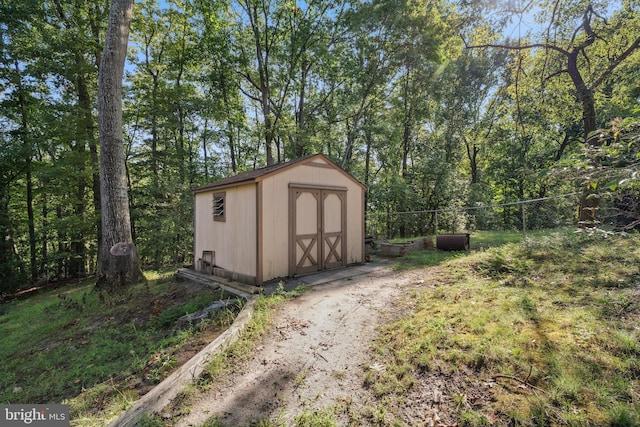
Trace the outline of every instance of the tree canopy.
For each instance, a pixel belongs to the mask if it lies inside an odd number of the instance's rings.
[[[430,224],[393,218],[388,213],[506,202],[576,191],[585,181],[549,172],[571,160],[575,165],[586,140],[613,149],[592,131],[609,127],[616,117],[638,118],[640,111],[640,7],[635,1],[568,0],[515,2],[507,1],[376,0],[368,1],[314,0],[309,2],[237,0],[213,2],[200,0],[138,0],[134,5],[122,91],[123,113],[124,187],[128,196],[132,236],[144,268],[155,269],[192,262],[192,188],[222,177],[321,151],[367,185],[368,232],[388,236],[425,234]],[[0,0],[0,121],[0,292],[9,292],[24,285],[96,273],[102,238],[98,124],[98,77],[103,57],[109,10],[103,2]],[[504,227],[518,226],[518,213],[500,218]],[[517,38],[504,28],[520,27]]]

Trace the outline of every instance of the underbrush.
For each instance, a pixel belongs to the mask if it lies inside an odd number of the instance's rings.
[[[183,315],[195,312],[224,297],[223,291],[184,282],[176,283],[166,274],[144,284],[140,284],[115,292],[101,292],[94,289],[94,281],[89,280],[42,292],[31,297],[0,303],[0,327],[3,336],[0,351],[3,368],[0,372],[0,403],[70,403],[72,420],[78,425],[103,425],[104,421],[89,419],[116,413],[131,405],[137,398],[163,379],[182,362],[181,349],[196,346],[199,335],[208,339],[224,330],[233,321],[242,304],[229,306],[203,323],[176,328],[176,320]]]
[[[442,421],[462,425],[592,425],[631,426],[640,424],[640,237],[599,231],[578,233],[563,231],[503,245],[480,252],[455,256],[430,273],[438,275],[410,292],[398,312],[409,312],[383,329],[375,347],[375,366],[384,366],[384,370],[370,370],[364,380],[374,394],[402,419],[400,408],[408,402],[424,399],[434,393],[431,384],[441,384],[446,408],[439,413],[433,409],[439,407],[436,397],[431,397],[426,422]]]
[[[200,391],[207,390],[224,374],[233,371],[233,367],[238,365],[252,356],[255,348],[260,339],[267,330],[273,318],[273,312],[281,304],[287,300],[299,296],[307,289],[302,285],[290,291],[286,291],[281,283],[273,294],[267,296],[263,295],[257,296],[250,319],[237,340],[233,341],[225,350],[212,356],[199,378],[191,385],[185,387],[165,410],[165,414],[169,414],[173,411],[180,415],[189,411],[190,399]],[[136,424],[142,427],[162,427],[167,425],[166,419],[157,414],[144,414],[143,418]],[[216,427],[224,425],[214,416],[202,425],[202,427]],[[250,424],[267,426],[278,425],[266,419]]]

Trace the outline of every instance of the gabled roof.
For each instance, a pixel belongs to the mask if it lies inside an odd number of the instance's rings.
[[[328,158],[322,154],[315,154],[302,157],[291,161],[265,167],[242,173],[198,187],[193,190],[196,193],[235,186],[248,184],[257,182],[271,175],[278,173],[283,170],[299,165],[311,162],[316,159],[321,158],[355,182],[364,188],[364,185]]]

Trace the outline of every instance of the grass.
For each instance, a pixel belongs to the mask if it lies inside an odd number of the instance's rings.
[[[224,352],[214,355],[196,383],[195,388],[201,390],[205,390],[212,386],[216,378],[251,357],[259,339],[267,330],[272,320],[273,311],[281,304],[290,299],[300,296],[307,289],[302,285],[290,291],[285,291],[282,282],[275,292],[269,296],[260,295],[257,299],[251,319],[237,340],[232,343]],[[279,420],[260,419],[251,421],[250,426],[262,426],[266,427],[283,425]],[[143,425],[150,427],[165,425],[158,417],[145,415]],[[181,406],[188,405],[189,397],[195,389],[187,388],[178,399]],[[202,425],[202,427],[214,427],[223,426],[217,416],[213,416]],[[303,385],[308,371],[303,371],[294,378],[298,387]]]
[[[269,326],[272,319],[273,310],[280,304],[287,300],[298,296],[305,291],[304,287],[300,286],[291,291],[285,291],[283,287],[279,286],[275,293],[269,296],[262,295],[258,297],[251,319],[238,340],[231,344],[225,352],[219,353],[214,356],[198,381],[198,386],[204,389],[208,388],[216,377],[236,364],[242,362],[251,356],[258,340],[265,332]]]
[[[603,233],[589,234],[563,230],[535,235],[481,233],[477,236],[470,252],[433,255],[433,251],[422,251],[397,260],[400,269],[436,266],[427,270],[423,286],[409,292],[397,310],[399,318],[381,328],[380,338],[374,343],[372,366],[381,366],[385,369],[370,369],[363,374],[363,384],[371,390],[375,400],[364,406],[348,401],[328,407],[307,409],[294,418],[295,425],[358,425],[403,426],[403,410],[422,390],[417,384],[443,384],[443,402],[438,405],[447,425],[472,426],[493,425],[542,426],[566,425],[640,426],[640,330],[637,323],[640,310],[640,236],[622,236]],[[250,355],[257,338],[266,330],[272,310],[291,295],[281,294],[260,300],[260,309],[246,336],[231,348],[231,358],[222,356],[210,365],[206,387],[218,373]],[[259,419],[249,425],[276,426],[285,425],[278,419]],[[291,378],[298,384],[304,383],[304,372]],[[214,416],[205,426],[222,426]],[[342,373],[333,373],[339,381]]]
[[[448,404],[459,425],[485,425],[490,420],[512,425],[640,425],[640,235],[621,236],[603,232],[581,233],[563,231],[494,245],[480,236],[475,240],[487,250],[458,254],[443,254],[440,260],[422,251],[409,258],[407,267],[440,264],[430,281],[433,285],[411,291],[399,312],[409,312],[382,329],[381,338],[374,345],[377,361],[388,368],[364,379],[378,399],[390,399],[399,402],[409,399],[416,383],[437,377],[447,379],[452,396],[457,389],[459,397]],[[474,381],[485,386],[472,386]]]
[[[420,384],[442,384],[441,422],[463,426],[498,425],[537,426],[640,426],[640,236],[599,232],[585,233],[564,230],[523,236],[519,233],[474,233],[471,237],[472,251],[463,253],[428,251],[415,252],[396,260],[399,269],[411,269],[426,276],[396,307],[397,318],[380,329],[380,338],[373,344],[371,366],[385,367],[363,373],[363,383],[376,398],[363,407],[351,401],[324,408],[307,409],[295,419],[297,425],[338,425],[347,418],[350,425],[404,425],[402,411],[421,391]],[[175,295],[175,285],[160,276],[156,282],[131,288],[127,295],[107,296],[91,291],[91,282],[83,282],[21,300],[0,303],[0,329],[4,337],[0,355],[6,366],[0,372],[0,402],[54,402],[64,399],[72,405],[74,425],[101,425],[137,400],[137,391],[123,382],[137,375],[151,384],[164,376],[176,362],[174,351],[200,331],[196,330],[178,331],[171,327],[176,317],[209,301],[205,298],[181,299],[180,304],[157,305]],[[278,305],[304,291],[285,292],[282,288],[272,296],[259,298],[251,321],[238,341],[214,358],[195,387],[208,388],[220,373],[250,357],[258,340],[264,334]],[[277,426],[282,420],[256,420],[252,425]],[[140,425],[164,425],[162,420],[146,417]],[[228,312],[218,323],[228,325],[234,316]],[[301,373],[293,379],[302,386],[307,375]],[[102,419],[92,413],[96,407],[102,407]],[[214,417],[205,426],[223,425]],[[336,381],[345,373],[334,371]]]
[[[179,350],[200,333],[211,334],[226,327],[239,308],[222,312],[209,322],[183,329],[176,329],[175,321],[181,316],[198,310],[223,297],[222,292],[204,288],[189,292],[186,285],[173,282],[168,274],[155,274],[149,282],[130,287],[123,292],[109,294],[94,290],[92,281],[88,280],[41,292],[28,298],[2,302],[0,306],[0,328],[3,338],[0,352],[3,368],[0,372],[0,403],[69,403],[75,425],[104,425],[104,419],[95,420],[96,414],[116,414],[133,403],[139,397],[136,388],[150,387],[159,382],[176,366]]]
[[[549,230],[536,230],[528,232],[525,236],[521,231],[502,231],[498,232],[484,231],[476,231],[470,234],[470,251],[483,251],[490,248],[500,246],[511,243],[519,243],[528,238],[537,238],[548,234]],[[468,255],[466,252],[456,251],[447,251],[426,250],[420,251],[410,252],[400,259],[395,267],[400,270],[406,270],[418,267],[426,267],[438,265],[455,258],[464,257]],[[403,240],[414,240],[422,238],[422,237]],[[435,244],[435,238],[431,237],[434,244]]]

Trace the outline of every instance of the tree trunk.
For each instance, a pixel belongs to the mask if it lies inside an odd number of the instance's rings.
[[[306,97],[306,86],[309,73],[311,69],[311,64],[304,61],[301,65],[300,86],[298,94],[298,101],[295,114],[296,128],[293,144],[293,151],[296,158],[303,157],[306,153],[305,147],[307,143],[306,126],[306,111],[305,107]]]
[[[22,85],[22,78],[17,60],[15,64],[15,69],[18,81],[17,89],[21,120],[21,127],[20,131],[24,148],[25,158],[25,165],[27,201],[28,226],[29,234],[30,258],[30,266],[31,280],[34,284],[38,277],[38,272],[36,248],[35,218],[33,206],[33,191],[32,162],[33,148],[30,137],[27,102]]]
[[[5,171],[0,171],[0,178],[2,185],[0,185],[0,292],[11,292],[18,288],[21,283],[22,279],[20,272],[22,268],[22,260],[16,255],[14,240],[14,235],[11,218],[9,198],[9,182],[2,173]]]
[[[91,112],[92,108],[90,95],[84,75],[79,75],[76,80],[76,87],[78,98],[78,103],[82,115],[77,132],[79,136],[77,144],[75,148],[81,158],[85,157],[86,144],[90,147],[95,137],[94,118]],[[74,277],[80,277],[84,275],[86,264],[86,237],[83,231],[77,230],[72,233],[72,255],[69,261],[70,274]],[[89,185],[86,179],[82,173],[76,187],[76,204],[74,209],[76,217],[83,218],[86,212],[86,191]],[[76,65],[79,67],[83,65],[82,59],[80,55],[76,53]],[[80,169],[85,170],[84,165]]]
[[[471,180],[470,184],[473,185],[480,183],[479,174],[478,161],[477,157],[480,151],[475,141],[471,142],[464,134],[462,138],[465,145],[467,155],[467,159],[469,160],[471,176]]]
[[[202,135],[202,144],[203,160],[204,172],[205,182],[209,182],[208,163],[207,141],[208,131],[208,118],[205,117],[203,130]],[[232,159],[232,165],[233,163],[233,157]]]
[[[369,228],[369,214],[368,216],[369,208],[369,196],[370,174],[372,151],[373,139],[369,126],[365,131],[365,140],[366,144],[365,159],[364,184],[366,189],[367,189],[364,193],[364,213],[365,233],[370,234],[371,232]]]
[[[231,101],[231,96],[227,87],[232,83],[228,81],[227,76],[223,71],[221,74],[221,80],[220,89],[222,94],[223,102],[227,116],[226,126],[225,130],[230,156],[231,169],[234,175],[237,173],[236,146],[234,138],[234,130],[235,126],[233,125],[235,122],[233,108]],[[203,146],[205,146],[207,142],[203,141]]]
[[[102,231],[102,246],[99,253],[98,274],[98,286],[110,289],[144,280],[137,251],[132,241],[131,224],[127,186],[122,124],[122,83],[132,11],[134,0],[112,0],[104,48],[98,77],[98,107],[100,151],[101,205]],[[112,250],[117,244],[126,244],[127,251]]]
[[[92,175],[92,188],[93,198],[92,202],[96,213],[100,212],[101,206],[100,186],[99,161],[98,148],[99,142],[95,135],[95,123],[92,119],[91,123],[90,138],[89,143],[91,168],[93,172]],[[100,15],[95,4],[89,17],[92,39],[94,46],[93,50],[96,69],[98,70],[101,62],[102,54],[100,49],[101,31],[97,17]],[[97,238],[97,244],[98,248],[102,248],[102,228],[100,216],[96,216],[95,225],[95,230]]]
[[[586,145],[591,143],[590,136],[596,129],[596,120],[595,105],[593,91],[587,87],[578,69],[577,62],[578,51],[574,51],[568,57],[568,72],[576,89],[577,94],[582,106],[582,114],[584,130],[584,140]],[[598,217],[597,212],[599,208],[599,198],[593,189],[585,189],[581,197],[578,216],[578,224],[580,228],[588,227],[595,227],[598,223]]]

